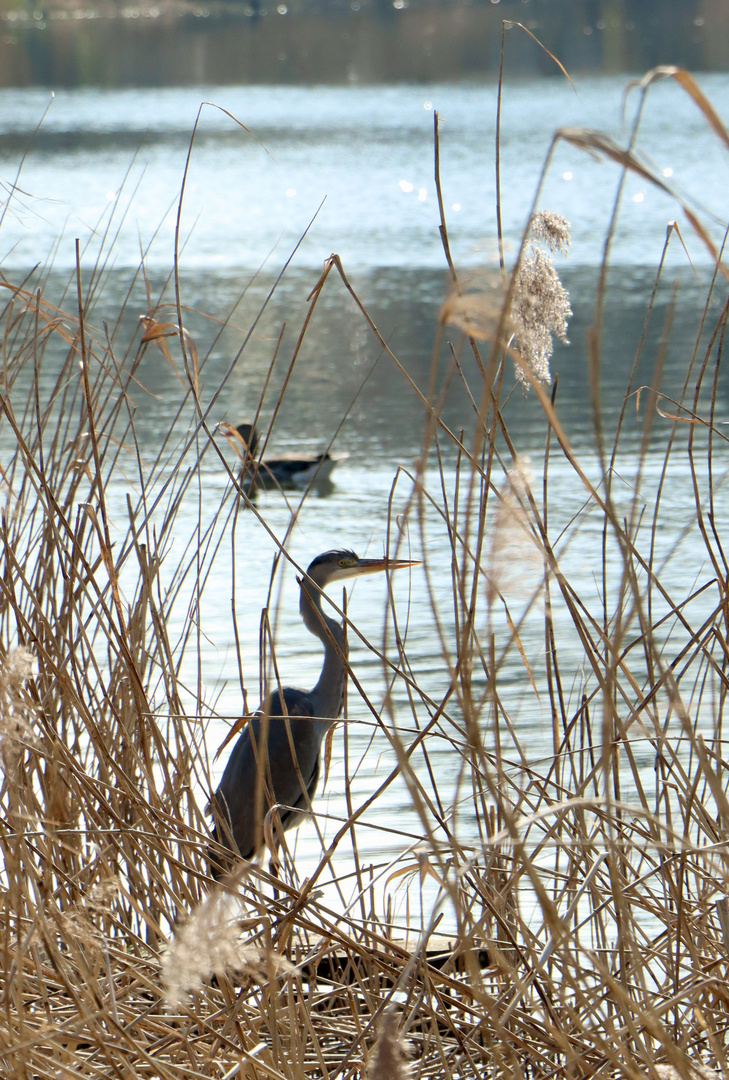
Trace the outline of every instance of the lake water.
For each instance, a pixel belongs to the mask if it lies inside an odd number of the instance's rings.
[[[190,156],[181,215],[180,279],[187,324],[204,359],[202,395],[212,422],[250,418],[257,408],[279,334],[286,325],[261,417],[268,421],[308,308],[307,299],[329,254],[336,252],[384,338],[414,383],[427,390],[439,306],[448,291],[433,176],[433,113],[440,111],[443,197],[454,261],[464,272],[497,266],[494,162],[494,85],[366,88],[242,88],[59,93],[35,134],[0,228],[1,271],[14,282],[40,262],[32,282],[59,303],[75,263],[75,237],[81,239],[85,283],[103,267],[92,320],[114,324],[127,293],[132,297],[115,332],[120,353],[139,337],[138,316],[148,309],[139,268],[142,251],[151,294],[170,300],[178,200],[188,152]],[[283,450],[332,446],[350,455],[336,469],[332,493],[288,500],[269,492],[236,520],[237,586],[232,596],[230,522],[217,512],[234,504],[229,477],[210,448],[185,463],[200,469],[203,519],[213,521],[222,541],[201,600],[203,716],[236,717],[242,701],[231,611],[236,611],[249,706],[257,705],[259,625],[278,537],[300,566],[327,547],[350,546],[362,554],[381,554],[388,526],[405,508],[413,487],[403,473],[390,497],[398,467],[412,472],[422,444],[424,410],[413,390],[382,350],[343,287],[332,275],[317,308],[277,416],[272,445]],[[674,234],[635,384],[651,382],[666,319],[673,322],[660,385],[668,394],[680,393],[697,333],[712,261],[670,196],[639,176],[628,177],[613,245],[602,344],[600,408],[609,448],[670,220],[678,220],[689,254]],[[596,281],[619,177],[616,165],[596,159],[560,142],[538,205],[562,214],[572,223],[572,252],[557,266],[571,295],[570,343],[554,352],[558,415],[587,473],[600,479],[586,352],[586,331],[593,321]],[[551,137],[557,127],[598,128],[625,142],[621,113],[624,79],[592,78],[575,86],[556,80],[505,86],[502,121],[502,209],[508,259],[517,249]],[[680,190],[719,243],[729,214],[726,151],[687,96],[668,81],[652,88],[639,142],[654,174]],[[448,681],[433,611],[452,623],[450,539],[438,512],[409,513],[411,556],[428,560],[433,596],[420,569],[392,581],[401,620],[406,620],[408,659],[421,688],[439,702]],[[564,551],[570,584],[600,621],[602,518],[562,455],[554,454],[549,467],[550,529]],[[714,574],[698,541],[685,429],[680,428],[662,498],[654,565],[666,568],[676,602]],[[533,692],[516,648],[505,659],[500,695],[517,732],[518,748],[501,735],[506,758],[547,759],[553,747],[548,699]],[[319,673],[319,650],[299,623],[294,569],[284,566],[274,588],[277,662],[285,683],[310,687]],[[359,838],[360,857],[383,868],[422,833],[403,783],[395,781],[367,813]],[[135,422],[151,461],[184,404],[181,383],[159,353],[150,348],[143,363]],[[395,759],[384,734],[352,689],[348,773],[355,807],[383,780]],[[49,99],[42,91],[0,91],[0,169],[6,192]],[[531,457],[538,503],[547,426],[537,399],[515,392],[503,409],[517,452]],[[393,649],[384,581],[359,582],[349,601],[349,616],[369,639]],[[457,709],[433,731],[427,745],[442,799],[458,802],[461,759],[452,748]],[[628,410],[617,464],[615,496],[620,510],[630,511],[646,405]],[[317,800],[321,828],[331,837],[345,811],[343,737],[337,733],[328,788]],[[565,685],[574,709],[589,678],[567,613],[556,607]],[[637,500],[651,512],[671,424],[656,418]],[[475,412],[458,376],[443,395],[442,420],[472,440]],[[352,662],[377,711],[386,689],[380,660],[354,640]],[[522,627],[522,645],[543,691],[544,621],[536,604]],[[296,247],[291,265],[219,396],[218,390],[277,273]],[[409,706],[401,684],[394,691],[404,740],[429,719],[426,703]],[[314,827],[306,823],[296,839],[298,872],[308,873],[320,850]],[[721,116],[729,117],[729,76],[713,75],[700,81]],[[195,496],[179,518],[173,565],[199,520]],[[123,529],[131,478],[120,473],[107,495]],[[717,458],[715,519],[720,529],[727,520],[726,484]],[[205,736],[211,755],[228,730],[224,718],[209,718]],[[462,375],[475,399],[482,393],[478,373],[464,351]],[[444,441],[445,478],[453,499],[456,455]],[[517,609],[537,581],[526,569],[512,599]],[[715,601],[711,591],[690,609],[697,626]],[[173,438],[184,439],[194,412],[188,401]],[[503,618],[494,615],[498,652],[510,639]],[[433,461],[427,480],[435,500],[443,500]],[[197,658],[189,655],[189,684],[195,687]],[[710,324],[725,296],[720,290],[710,306]],[[655,753],[645,744],[645,767],[650,777]],[[617,552],[607,552],[617,579],[621,565]],[[0,449],[11,452],[10,433],[1,431]],[[191,132],[202,102],[204,106],[191,152]],[[720,376],[718,401],[725,404],[727,386]],[[463,838],[473,833],[464,809]],[[180,630],[189,612],[179,603]]]
[[[316,220],[296,255],[296,267],[319,267],[330,252],[337,251],[351,270],[443,268],[433,180],[433,110],[440,112],[442,185],[453,255],[458,266],[478,266],[495,261],[495,86],[455,86],[350,88],[261,87],[58,92],[23,166],[19,194],[3,223],[3,265],[32,265],[63,236],[55,265],[72,265],[74,237],[91,244],[89,259],[97,254],[92,232],[108,220],[119,191],[121,207],[131,206],[120,234],[113,233],[115,267],[137,267],[141,244],[149,267],[170,268],[179,192],[195,119],[205,101],[192,153],[182,216],[183,269],[191,272],[280,267],[315,216]],[[626,81],[622,77],[579,80],[574,92],[563,79],[504,86],[502,122],[502,217],[508,244],[518,244],[547,150],[557,127],[599,129],[625,139],[627,128],[620,120]],[[659,177],[705,207],[720,236],[729,200],[723,178],[726,152],[689,98],[670,80],[654,85],[649,95],[640,146]],[[598,266],[618,180],[616,169],[561,142],[544,186],[541,206],[565,215],[573,226],[572,265]],[[663,244],[667,221],[681,217],[674,201],[638,176],[629,180],[611,259],[617,266],[655,266]],[[5,181],[12,180],[23,152],[51,97],[43,90],[1,90],[0,99],[1,163]],[[700,83],[721,116],[727,101],[729,85],[724,75],[706,75]],[[707,256],[694,244],[692,261],[706,263]],[[638,96],[628,98],[626,118],[630,122]],[[686,257],[677,250],[671,265],[686,267]],[[241,129],[222,109],[228,110],[251,134]]]

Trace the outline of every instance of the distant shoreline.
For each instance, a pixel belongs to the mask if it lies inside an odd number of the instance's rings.
[[[729,70],[729,6],[719,0],[581,0],[516,0],[428,3],[423,0],[334,0],[316,3],[305,0],[159,0],[155,3],[85,3],[81,0],[39,0],[34,7],[0,10],[0,86],[102,87],[213,84],[364,84],[390,82],[434,82],[468,78],[492,78],[498,73],[503,20],[523,23],[571,72],[637,73],[660,64],[678,64],[694,71]],[[515,27],[506,36],[506,62],[510,76],[554,75],[559,71],[550,56],[525,32]]]

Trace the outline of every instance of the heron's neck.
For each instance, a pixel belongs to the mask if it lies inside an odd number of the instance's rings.
[[[300,612],[306,628],[323,643],[325,651],[324,661],[318,682],[311,692],[311,697],[315,715],[324,718],[332,718],[327,723],[327,727],[338,718],[342,708],[345,673],[345,667],[342,657],[347,655],[344,635],[342,627],[338,621],[324,614],[321,605],[321,594],[305,580],[301,583]]]

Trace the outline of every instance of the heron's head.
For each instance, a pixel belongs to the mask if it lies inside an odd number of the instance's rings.
[[[390,558],[368,559],[361,558],[351,550],[332,550],[319,555],[312,561],[307,570],[307,576],[321,588],[334,581],[390,570],[419,565],[418,562]]]

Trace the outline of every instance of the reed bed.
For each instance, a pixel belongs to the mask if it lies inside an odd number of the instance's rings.
[[[531,333],[518,269],[499,291],[465,287],[451,262],[445,218],[441,229],[454,292],[444,299],[429,386],[412,386],[424,435],[420,471],[398,473],[387,543],[394,556],[408,540],[423,565],[412,583],[427,599],[439,670],[423,672],[408,646],[407,612],[391,598],[382,640],[371,640],[389,690],[379,705],[351,677],[347,714],[368,713],[390,749],[392,769],[324,842],[320,864],[303,879],[287,850],[275,879],[262,859],[214,887],[207,866],[214,747],[205,741],[216,689],[204,686],[201,596],[242,513],[265,518],[210,419],[227,383],[201,394],[204,369],[178,287],[171,310],[149,292],[145,322],[131,335],[126,307],[111,327],[98,316],[106,266],[79,269],[60,304],[45,297],[43,282],[2,279],[2,474],[0,606],[0,889],[0,1073],[19,1078],[177,1077],[322,1078],[619,1076],[692,1077],[725,1070],[729,928],[728,818],[723,719],[729,676],[727,575],[719,498],[725,437],[714,419],[727,309],[709,316],[722,274],[718,257],[680,401],[668,403],[657,394],[661,371],[637,399],[644,427],[629,502],[615,496],[622,424],[640,389],[630,381],[616,430],[601,428],[599,398],[601,284],[585,360],[594,375],[597,454],[581,462],[559,423],[559,392],[530,361]],[[180,383],[178,420],[153,453],[139,442],[134,401],[144,381],[143,359],[153,349],[174,367]],[[358,855],[370,816],[396,776],[404,780],[417,826],[386,875]],[[681,511],[702,572],[688,584],[675,576],[661,541],[665,496],[675,469],[690,469],[695,499]],[[513,391],[515,363],[519,379],[544,409],[544,458],[527,466],[510,436],[503,405]],[[581,594],[571,570],[586,507],[598,525],[597,590]],[[449,379],[463,379],[466,353],[479,375],[467,385],[473,408],[458,432],[446,427],[439,408]],[[336,277],[345,284],[373,341],[408,380],[334,257],[311,293],[310,310]],[[611,159],[623,172],[648,166],[597,133],[560,135]],[[571,472],[582,509],[566,522],[551,497],[550,476],[557,466]],[[551,730],[552,754],[535,760],[517,722],[523,706]],[[219,505],[211,505],[199,477],[199,461],[213,454],[230,480]],[[275,635],[263,620],[262,690],[276,683]],[[686,73],[667,72],[689,93],[721,139],[723,126]],[[444,743],[455,764],[447,783],[432,765],[432,748]],[[534,271],[539,234],[532,216],[520,259]],[[180,507],[198,505],[198,526],[180,543]],[[528,655],[523,628],[537,623],[544,643],[540,656]],[[567,297],[558,293],[550,332],[566,332]],[[445,571],[429,554],[436,529],[451,555]],[[271,358],[291,371],[308,328],[308,315],[292,355]],[[708,243],[709,231],[687,207],[691,227]],[[324,882],[337,884],[346,904],[334,904]],[[293,526],[307,492],[290,500]],[[125,501],[113,481],[121,472],[128,482]],[[275,537],[285,563],[287,535]]]

